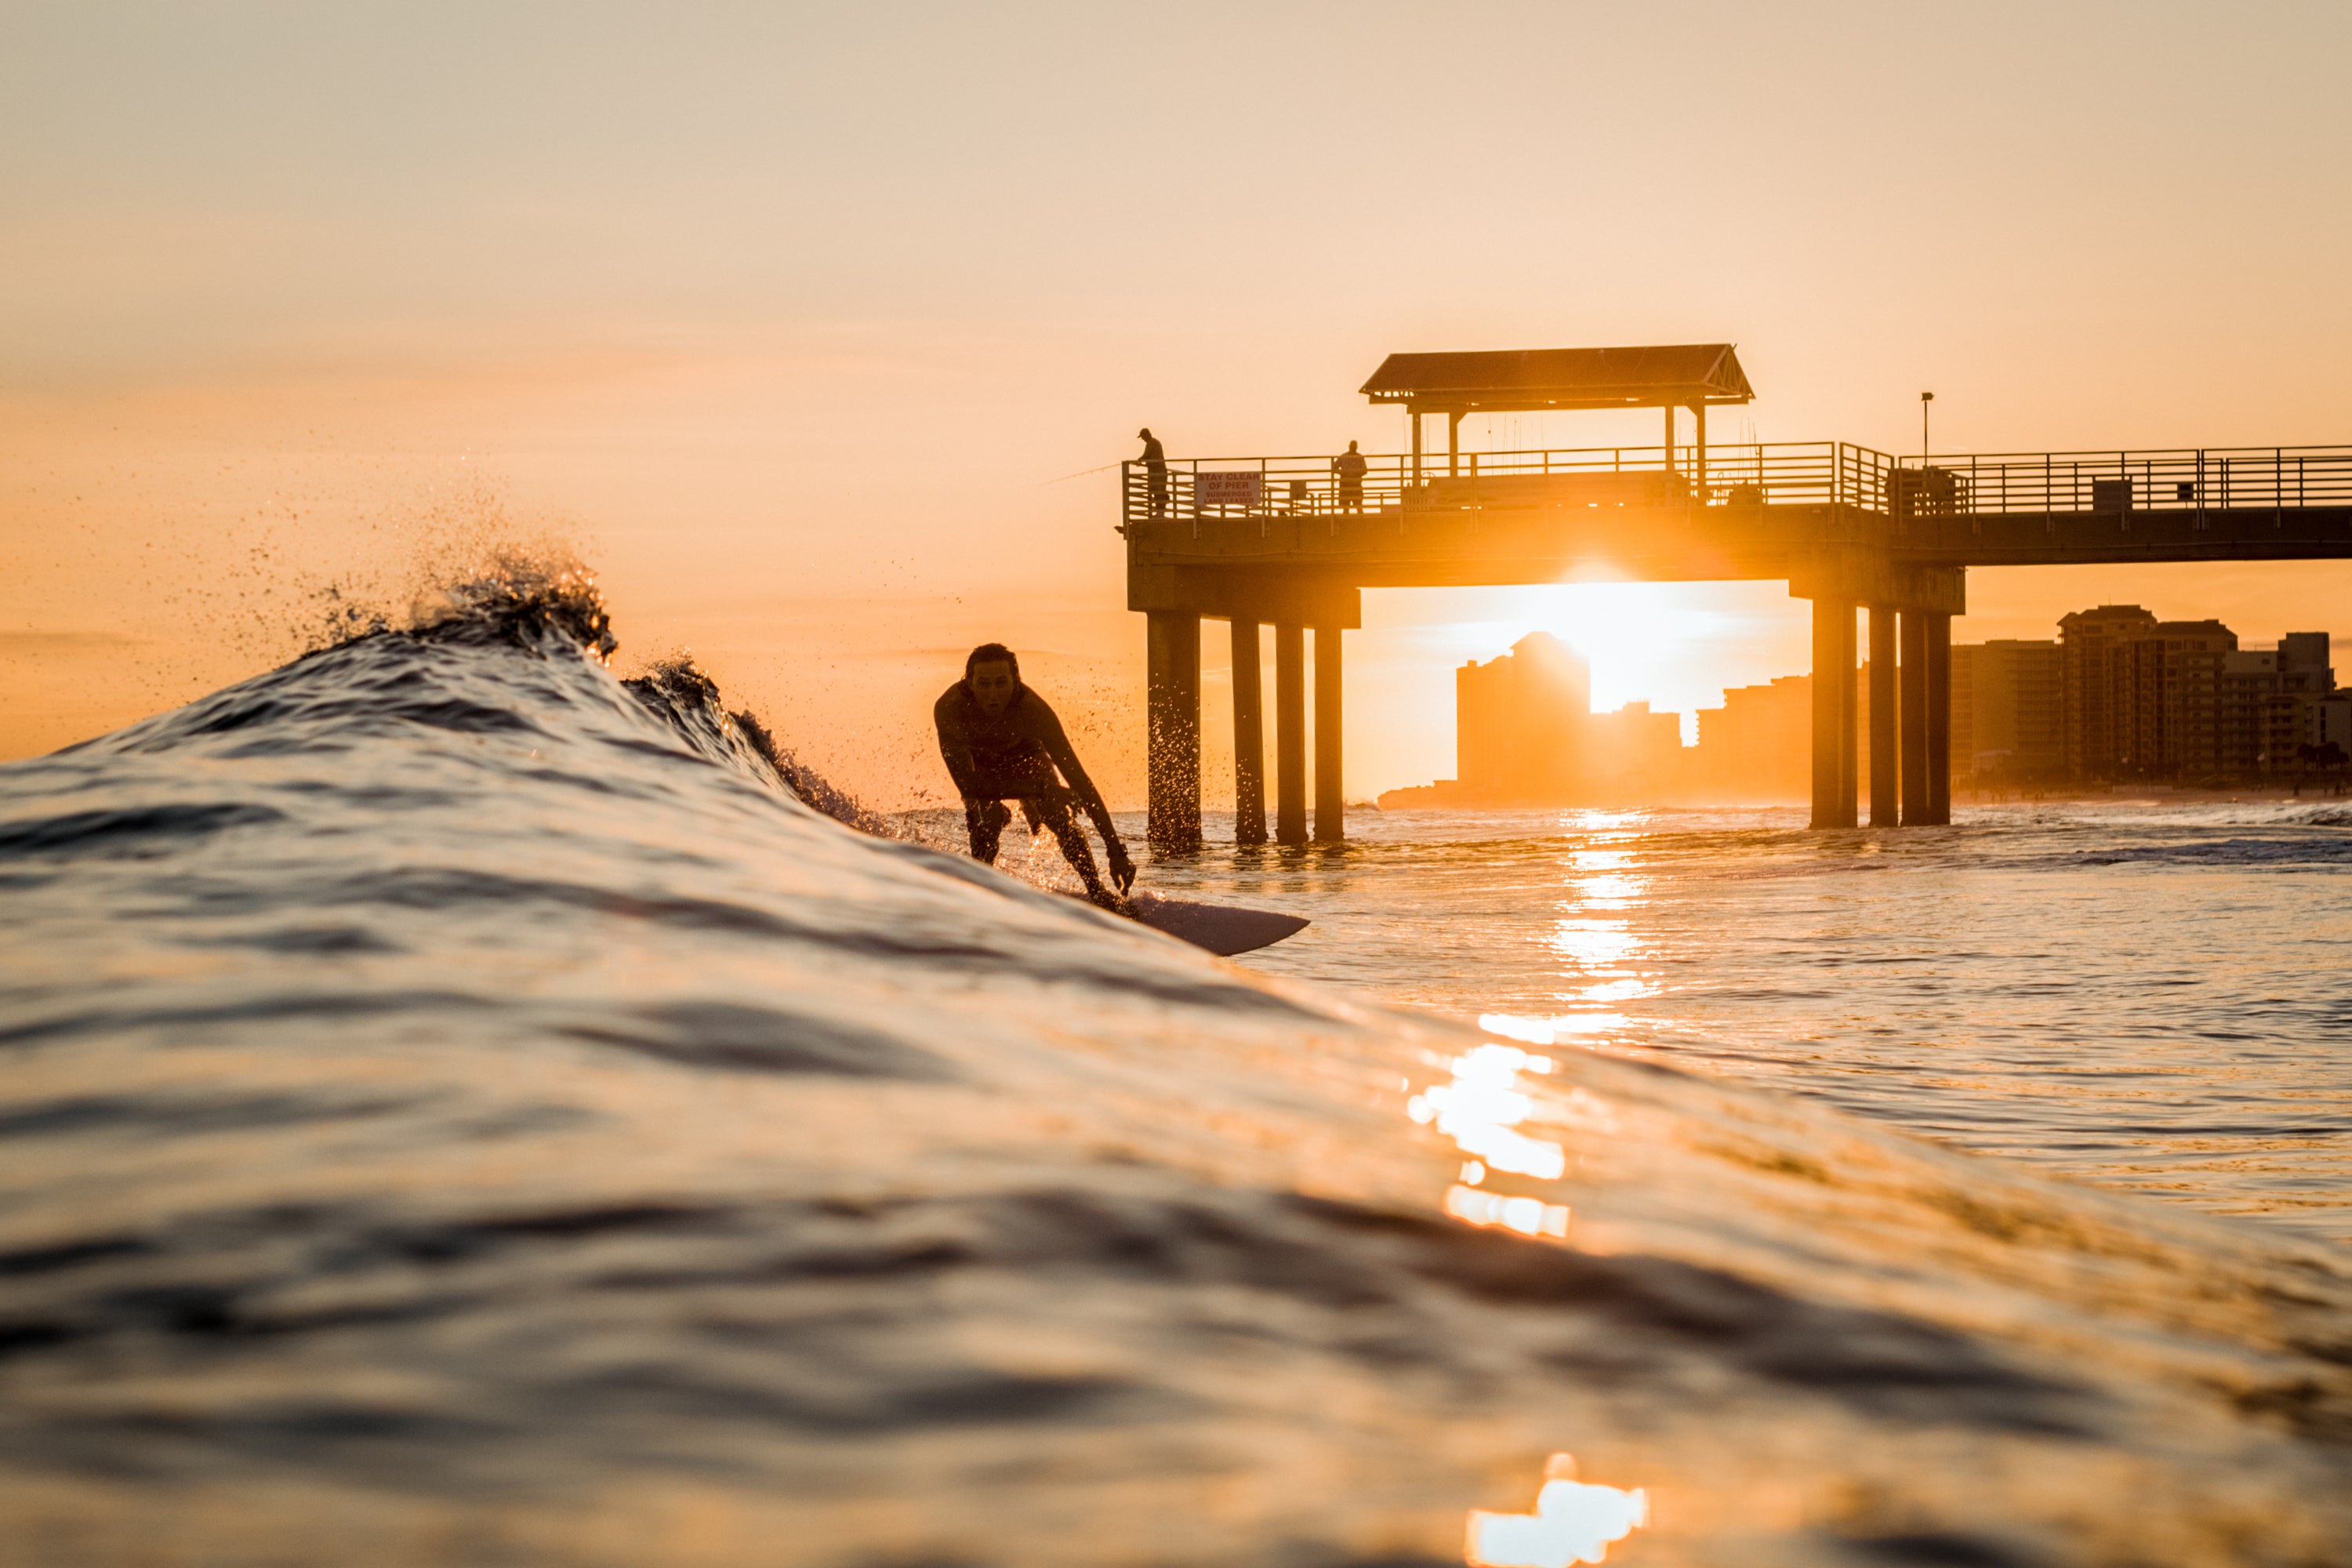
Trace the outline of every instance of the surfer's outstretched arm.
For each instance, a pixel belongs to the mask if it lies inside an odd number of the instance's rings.
[[[1043,742],[1047,753],[1070,789],[1076,804],[1087,813],[1104,842],[1113,879],[1122,894],[1132,885],[1136,871],[1102,795],[1076,755],[1057,716],[1048,709],[1045,711]]]
[[[979,770],[967,725],[964,703],[958,701],[959,689],[952,688],[934,704],[934,721],[942,758],[961,797],[968,801],[982,797]]]

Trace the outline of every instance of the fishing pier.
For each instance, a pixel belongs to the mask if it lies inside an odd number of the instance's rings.
[[[1149,840],[1166,851],[1200,846],[1200,652],[1203,620],[1228,622],[1233,660],[1237,842],[1267,840],[1260,629],[1275,636],[1275,840],[1307,843],[1307,634],[1313,633],[1314,841],[1342,840],[1343,633],[1361,626],[1361,589],[1615,581],[1783,580],[1813,607],[1812,826],[1853,827],[1861,821],[1855,611],[1867,608],[1872,727],[1867,820],[1873,826],[1949,822],[1949,622],[1964,611],[1968,566],[2352,558],[2352,447],[1895,456],[1841,442],[1708,445],[1706,411],[1754,397],[1731,344],[1391,355],[1361,390],[1409,413],[1410,451],[1365,457],[1359,475],[1332,454],[1123,464],[1120,530],[1128,549],[1129,607],[1148,616]],[[1656,447],[1462,453],[1458,426],[1471,414],[1657,408],[1662,439]],[[1445,449],[1423,451],[1424,426],[1444,419]]]

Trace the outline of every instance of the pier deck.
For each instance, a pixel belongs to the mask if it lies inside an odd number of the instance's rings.
[[[1339,634],[1360,624],[1361,588],[1528,584],[1586,580],[1784,580],[1816,606],[1816,668],[1854,667],[1853,608],[1872,609],[1872,647],[1904,647],[1906,692],[1894,689],[1895,659],[1874,659],[1874,714],[1904,713],[1900,750],[1925,762],[1871,782],[1874,823],[1948,821],[1948,766],[1941,764],[1950,617],[1964,611],[1967,566],[2352,558],[2352,447],[1979,454],[1903,458],[1843,442],[1451,453],[1433,467],[1416,454],[1368,456],[1362,478],[1350,483],[1328,456],[1169,461],[1159,487],[1143,463],[1125,465],[1120,526],[1129,552],[1129,606],[1150,616],[1151,838],[1165,847],[1199,842],[1198,642],[1202,617],[1228,619],[1254,673],[1260,622],[1276,626],[1279,837],[1304,840],[1302,717],[1301,630],[1316,631],[1317,838],[1341,837]],[[1816,682],[1814,823],[1853,826],[1858,818],[1853,682]],[[1235,742],[1241,801],[1264,801],[1255,701]],[[1888,734],[1871,755],[1894,758],[1897,736]]]

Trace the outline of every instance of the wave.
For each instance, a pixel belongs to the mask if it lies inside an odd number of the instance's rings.
[[[1732,1084],[1521,1042],[1255,974],[962,858],[893,838],[687,664],[617,679],[610,618],[584,580],[526,575],[475,583],[417,625],[380,627],[83,746],[0,770],[0,1526],[20,1563],[1097,1563],[1391,1564],[1463,1562],[1465,1535],[1541,1560],[1748,1563],[2343,1563],[2352,1558],[2352,1275],[2340,1250],[2055,1181]]]

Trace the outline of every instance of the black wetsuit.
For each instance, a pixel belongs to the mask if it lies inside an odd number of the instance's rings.
[[[1103,797],[1086,772],[1051,707],[1025,685],[1019,688],[1002,713],[992,717],[982,709],[965,681],[957,681],[935,702],[934,718],[943,759],[964,803],[973,857],[992,864],[1011,814],[1001,802],[1019,799],[1030,826],[1052,831],[1070,862],[1092,886],[1097,876],[1092,852],[1075,820],[1073,806],[1083,808],[1110,847],[1120,843]]]

